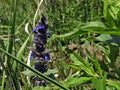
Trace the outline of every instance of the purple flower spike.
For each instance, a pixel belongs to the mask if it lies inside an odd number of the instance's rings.
[[[45,56],[45,60],[50,60],[50,56],[47,52],[47,54],[45,54],[44,58]]]
[[[50,36],[50,34],[47,30],[48,26],[46,18],[43,14],[41,19],[42,20],[40,20],[38,25],[34,28],[33,27],[32,31],[34,34],[34,40],[33,40],[34,42],[32,47],[30,47],[30,49],[32,52],[30,56],[30,59],[34,58],[35,62],[34,60],[34,68],[40,72],[42,73],[47,72],[48,68],[48,63],[50,59],[50,56],[48,52],[45,52],[45,45],[47,42],[47,38],[51,37]],[[37,85],[41,85],[44,86],[48,83],[46,81],[38,77],[35,79],[34,80]]]
[[[46,64],[42,64],[39,62],[40,63],[35,63],[35,64],[34,68],[39,71],[43,73],[47,71],[47,65]]]
[[[30,54],[30,60],[37,55],[33,52]]]
[[[44,23],[42,24],[47,25],[47,21],[46,17],[42,14],[41,23]]]
[[[42,86],[46,86],[47,82],[44,80],[41,81]]]
[[[44,29],[45,27],[45,26],[41,24],[39,25],[34,28],[33,29],[32,31],[34,32],[41,29]]]
[[[37,44],[34,46],[36,47],[36,51],[39,51],[36,53],[40,53],[41,54],[44,50],[45,52],[45,47],[44,49],[43,45]]]
[[[50,37],[50,33],[48,32],[47,31],[46,35],[49,39]]]

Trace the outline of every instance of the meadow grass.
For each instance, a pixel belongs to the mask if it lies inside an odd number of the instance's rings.
[[[9,1],[11,0],[1,0],[0,3],[0,43],[0,88],[2,90],[120,90],[120,65],[119,48],[120,44],[119,40],[120,32],[119,26],[120,22],[119,13],[120,15],[120,8],[119,6],[120,0],[115,0],[111,1],[107,0],[36,0],[30,1],[26,0],[22,1],[15,0]],[[47,42],[46,48],[47,48],[50,54],[51,60],[48,64],[48,72],[42,73],[33,68],[33,64],[34,60],[31,60],[28,66],[29,55],[30,51],[29,48],[33,43],[33,37],[32,29],[36,26],[38,22],[41,17],[42,13],[47,17],[49,27],[49,31],[51,35]],[[46,80],[48,82],[46,86],[42,86],[34,85],[32,78],[36,75],[42,79]]]

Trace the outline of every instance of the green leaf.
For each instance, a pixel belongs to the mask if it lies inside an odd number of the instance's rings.
[[[80,30],[80,28],[78,29],[79,28],[74,28],[73,30],[67,33],[60,35],[54,35],[54,39],[56,37],[57,38],[61,38],[74,37],[82,35],[86,33],[85,31]]]
[[[63,58],[64,56],[63,50],[62,49],[62,45],[60,41],[58,44],[58,49],[60,54],[60,58]]]
[[[32,71],[28,70],[21,72],[23,74],[27,76],[34,76],[35,75]]]
[[[87,33],[90,32],[102,34],[108,34],[106,35],[110,34],[115,35],[119,35],[120,37],[120,28],[114,28],[116,27],[109,28],[105,27],[105,26],[102,22],[98,22],[96,21],[94,22],[89,22],[82,25],[76,28],[75,28],[69,32],[61,35],[55,35],[55,34],[51,37],[49,41],[54,40],[56,38],[63,38],[72,37],[76,37]],[[109,39],[109,36],[108,37]]]
[[[87,51],[86,55],[93,63],[94,64],[97,71],[95,72],[98,72],[99,76],[102,77],[102,68],[101,70],[100,64],[97,57],[93,56],[90,55],[88,51]]]
[[[89,28],[93,28],[91,27],[96,28],[105,28],[106,27],[102,22],[98,21],[93,21],[95,22],[91,21],[93,22],[88,22],[80,26],[82,27],[79,28],[83,29],[87,28],[85,29]]]
[[[17,54],[17,58],[21,60],[22,56],[22,54],[24,50],[26,47],[28,41],[31,35],[31,33],[28,37],[19,50]]]
[[[89,75],[92,76],[97,77],[98,75],[94,72],[92,72],[90,68],[84,67],[86,66],[82,64],[80,65],[77,64],[77,65],[74,63],[70,64],[69,65],[69,66],[79,71],[83,70],[85,72]]]
[[[106,83],[104,79],[93,78],[92,81],[93,86],[95,89],[96,90],[106,90]]]
[[[76,65],[73,63],[67,65],[79,71],[83,69],[79,66],[77,65]]]
[[[104,41],[111,40],[112,39],[111,35],[107,34],[102,34],[99,36],[95,38],[100,41]]]
[[[107,42],[105,43],[111,44],[115,44],[119,46],[120,46],[120,36],[114,35],[104,34],[99,35],[101,36],[96,37],[97,40]]]
[[[74,63],[74,57],[75,59],[75,63],[77,60],[77,64],[78,62],[83,64],[87,67],[91,66],[90,65],[87,61],[83,59],[80,55],[67,48],[65,49],[69,54],[70,52],[71,57],[73,60]]]
[[[54,74],[59,72],[58,71],[55,67],[55,69],[48,69],[48,71],[44,73],[47,75],[52,74],[50,73]]]
[[[70,54],[70,58],[71,58],[75,65],[79,65],[79,66],[83,64],[84,63],[81,63],[77,57],[73,54]]]
[[[69,78],[63,82],[62,81],[63,85],[64,85],[68,87],[73,86],[79,85],[86,82],[87,81],[91,80],[92,77],[71,77]]]
[[[118,90],[120,90],[120,82],[117,81],[107,80],[107,84],[110,86],[113,86],[114,87]]]
[[[77,66],[83,70],[88,74],[92,76],[97,76],[97,75],[94,70],[92,66],[84,59],[78,54],[67,48],[65,49],[69,54],[70,52],[70,57],[73,62],[71,65],[73,64],[73,66]]]
[[[31,35],[31,33],[28,37],[19,50],[16,56],[17,56],[17,57],[20,61],[22,57],[22,54],[24,50],[26,47],[28,41]],[[13,68],[16,73],[17,66],[17,62],[14,62],[13,64]]]
[[[111,6],[109,10],[109,13],[114,20],[115,20],[119,19],[117,18],[117,14],[119,10],[119,9],[113,6]]]
[[[102,0],[104,4],[103,3],[104,7],[103,5],[104,9],[103,7],[103,13],[104,17],[107,17],[108,7],[108,0]]]
[[[73,37],[74,37],[85,34],[87,32],[83,30],[85,29],[94,28],[100,29],[101,28],[105,28],[105,26],[102,22],[98,21],[94,21],[96,22],[90,22],[83,24],[76,28],[75,28],[70,32],[60,35],[53,35],[52,39],[53,37],[56,38],[54,37],[60,38]]]
[[[106,63],[102,60],[103,61],[99,61],[102,71],[103,70],[107,72],[109,72],[109,69]]]
[[[119,29],[109,28],[102,28],[90,27],[92,28],[85,29],[82,31],[94,32],[95,33],[104,34],[108,34],[119,35],[120,37],[120,29],[118,28]]]
[[[111,64],[115,63],[116,60],[118,56],[119,52],[119,47],[115,45],[111,45],[110,43],[109,48],[110,46],[110,51],[109,58],[111,62]]]

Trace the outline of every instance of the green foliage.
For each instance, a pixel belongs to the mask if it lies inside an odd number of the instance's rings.
[[[77,66],[78,71],[79,69],[84,70],[87,74],[91,76],[95,76],[96,78],[97,75],[94,70],[92,66],[84,59],[78,54],[77,54],[73,52],[73,53],[70,54],[70,57],[73,62],[74,63],[69,66],[74,66],[72,67]],[[68,52],[72,52],[72,51],[67,49]]]
[[[111,86],[116,87],[117,90],[119,90],[120,88],[120,82],[115,81],[107,80],[107,84]]]
[[[2,49],[0,49],[0,51],[4,52],[6,55],[12,58],[17,62],[30,70],[36,74],[49,82],[51,82],[55,84],[57,86],[65,90],[69,90],[68,89],[60,84],[54,80],[50,78],[38,71],[27,65],[18,59],[13,56]]]
[[[68,78],[65,82],[62,83],[66,86],[70,86],[72,87],[78,85],[79,85],[88,81],[92,79],[92,77],[72,77]]]
[[[106,90],[106,84],[104,79],[100,79],[94,78],[92,80],[93,85],[96,90]]]
[[[0,68],[0,81],[0,89],[3,90],[46,90],[58,90],[62,89],[67,90],[98,90],[120,90],[120,58],[119,54],[120,40],[119,42],[120,36],[120,0],[44,0],[43,1],[35,17],[35,13],[39,3],[39,2],[43,0],[32,0],[33,1],[24,0],[24,2],[19,0],[13,0],[13,2],[9,0],[1,0],[0,3],[0,43]],[[32,35],[25,32],[24,27],[29,22],[28,31],[29,29],[29,33],[35,24],[34,20],[39,20],[42,12],[46,15],[49,22],[49,28],[51,32],[51,38],[49,38],[47,47],[53,50],[50,53],[51,57],[51,61],[49,65],[48,73],[42,74],[26,64],[28,57],[29,50],[28,47],[30,47],[32,39]],[[38,86],[33,86],[27,77],[31,77],[37,75],[42,78],[49,82],[46,87]],[[58,75],[53,79],[48,77],[49,74]],[[35,61],[31,60],[31,63]],[[15,39],[19,39],[18,41]]]

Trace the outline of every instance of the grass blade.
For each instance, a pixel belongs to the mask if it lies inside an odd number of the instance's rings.
[[[16,56],[17,56],[17,57],[20,61],[22,57],[22,54],[26,46],[29,39],[31,35],[31,33],[28,37],[19,50]],[[14,62],[13,67],[13,68],[16,73],[17,68],[17,64],[18,66],[17,62]]]
[[[12,28],[11,29],[9,33],[8,42],[7,50],[9,54],[10,53],[11,54],[12,53],[13,45],[15,38],[15,28],[16,24],[15,26],[16,20],[16,9],[17,1],[15,0],[13,0],[13,11],[11,23]],[[8,70],[9,73],[12,79],[14,86],[15,89],[17,90],[21,89],[19,87],[18,79],[15,74],[10,61],[7,61],[11,59],[11,57],[9,56],[7,56],[6,59]]]

